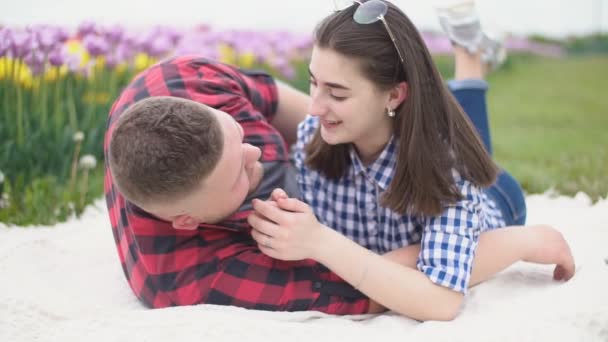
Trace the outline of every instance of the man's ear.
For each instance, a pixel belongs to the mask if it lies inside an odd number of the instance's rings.
[[[186,230],[196,230],[199,224],[199,221],[191,216],[187,215],[188,214],[184,214],[176,217],[172,220],[172,224],[173,228],[177,229]]]
[[[401,82],[395,86],[390,92],[389,102],[387,107],[393,109],[393,110],[399,106],[407,99],[408,95],[408,84],[405,82]]]

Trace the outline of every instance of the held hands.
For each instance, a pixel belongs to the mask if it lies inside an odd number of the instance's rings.
[[[325,227],[319,223],[311,209],[308,205],[294,198],[288,198],[286,193],[280,189],[275,189],[269,200],[265,201],[254,199],[253,204],[254,211],[248,218],[249,224],[253,227],[252,234],[262,252],[271,257],[282,260],[300,260],[314,257],[317,248],[320,244],[320,235]]]

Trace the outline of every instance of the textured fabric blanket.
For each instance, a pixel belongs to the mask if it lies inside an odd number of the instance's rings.
[[[337,317],[314,312],[282,313],[246,310],[241,308],[204,305],[156,310],[149,310],[140,305],[128,287],[117,258],[104,204],[101,199],[80,218],[52,227],[0,227],[0,341],[250,341],[393,341],[608,341],[608,199],[592,204],[586,196],[581,194],[573,198],[545,195],[528,196],[529,223],[549,223],[560,229],[570,243],[578,266],[577,275],[567,283],[552,281],[552,267],[517,263],[487,282],[472,289],[460,316],[452,322],[418,322],[392,314]]]

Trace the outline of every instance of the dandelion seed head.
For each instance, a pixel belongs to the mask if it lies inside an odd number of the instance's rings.
[[[84,169],[91,169],[95,168],[97,164],[97,160],[96,159],[93,155],[87,154],[88,155],[84,155],[80,158],[79,165],[80,167]]]
[[[80,131],[79,131],[74,134],[73,139],[74,142],[82,142],[84,139],[84,133]]]

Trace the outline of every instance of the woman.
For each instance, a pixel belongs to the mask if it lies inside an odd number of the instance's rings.
[[[489,133],[485,108],[485,87],[481,57],[484,39],[468,45],[455,45],[457,81],[451,83],[452,94],[445,86],[416,28],[396,6],[380,0],[371,0],[361,4],[357,3],[329,16],[317,27],[310,65],[311,87],[310,117],[300,124],[295,156],[301,195],[306,203],[287,198],[281,191],[275,191],[271,202],[254,201],[256,213],[248,219],[254,228],[253,235],[264,253],[276,258],[289,260],[311,258],[322,263],[382,306],[418,320],[447,320],[456,317],[468,287],[484,280],[518,260],[557,264],[555,279],[569,279],[575,271],[572,256],[562,236],[551,227],[541,226],[522,229],[515,227],[525,222],[525,203],[517,182],[505,172],[500,173],[490,156]],[[462,107],[466,109],[481,132],[485,146]],[[394,263],[379,255],[389,253]],[[462,19],[463,12],[457,10],[452,13]],[[449,15],[442,21],[449,23]]]

